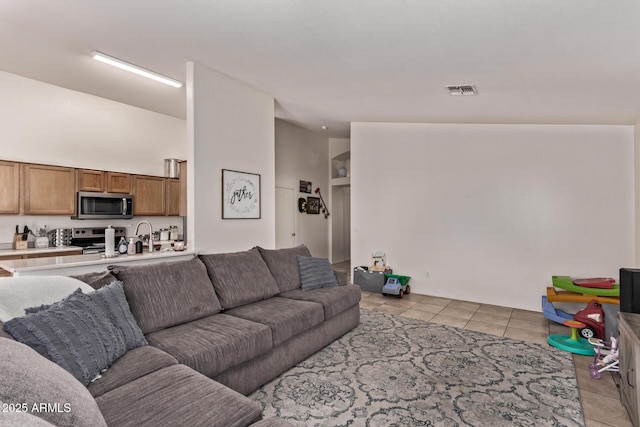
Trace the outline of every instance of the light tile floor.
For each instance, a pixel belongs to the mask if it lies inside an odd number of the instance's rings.
[[[363,292],[360,307],[367,309],[461,328],[481,332],[547,345],[548,334],[568,333],[567,328],[545,318],[541,312],[537,312],[415,294],[411,293],[402,299],[390,296],[385,297],[380,294]],[[621,404],[617,387],[618,379],[617,374],[604,372],[600,380],[592,379],[589,374],[588,364],[593,361],[593,357],[574,355],[573,357],[585,420],[586,427],[617,426],[633,427],[625,408]],[[334,264],[334,269],[350,272],[349,263]]]

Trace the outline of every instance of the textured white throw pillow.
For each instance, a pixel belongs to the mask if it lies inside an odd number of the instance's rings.
[[[2,303],[0,307],[0,321],[5,322],[15,317],[24,316],[24,308],[39,306],[43,304],[51,304],[64,298],[80,287],[85,294],[95,290],[82,281],[66,276],[22,276],[20,277],[6,277],[0,278],[0,300]]]

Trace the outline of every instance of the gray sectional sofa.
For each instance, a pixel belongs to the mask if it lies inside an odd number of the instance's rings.
[[[0,371],[3,377],[0,387],[0,425],[185,426],[273,426],[290,425],[286,421],[275,418],[261,421],[261,408],[246,395],[355,327],[359,322],[360,288],[347,283],[345,274],[327,278],[326,266],[316,272],[314,263],[301,276],[300,261],[315,262],[305,246],[278,250],[254,249],[237,253],[198,255],[191,260],[134,266],[113,265],[105,272],[67,278],[54,277],[0,279],[0,318],[11,331],[34,329],[25,319],[43,314],[22,315],[24,308],[53,302],[80,286],[82,291],[62,302],[35,309],[54,311],[64,302],[78,308],[85,294],[108,306],[103,312],[118,307],[115,286],[119,285],[135,323],[128,332],[134,339],[127,340],[127,330],[123,334],[128,349],[93,381],[86,386],[71,374],[0,329]],[[38,290],[49,281],[67,281],[56,296]],[[32,405],[48,404],[41,412]]]

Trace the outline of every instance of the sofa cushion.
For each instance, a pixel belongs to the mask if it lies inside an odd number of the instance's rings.
[[[98,289],[111,283],[115,280],[117,280],[115,276],[111,273],[112,272],[108,270],[101,272],[92,272],[79,275],[70,276],[87,284],[94,289]]]
[[[78,288],[85,292],[89,292],[93,290],[90,286],[76,279],[64,276],[24,276],[22,277],[8,277],[0,278],[0,300],[4,309],[0,311],[0,321],[6,321],[12,318],[24,315],[24,308],[38,306],[44,304],[50,304],[66,297]]]
[[[311,257],[299,256],[297,257],[300,273],[301,288],[304,290],[310,290],[338,286],[338,284],[330,263],[328,259],[324,258],[317,258]]]
[[[260,253],[276,281],[281,293],[290,290],[300,288],[300,277],[299,268],[297,260],[297,256],[312,256],[308,248],[304,245],[284,249],[270,250],[258,247]]]
[[[205,267],[199,259],[195,257],[186,261],[168,262],[131,266],[110,266],[109,268],[118,279],[124,282],[125,293],[133,314],[144,334],[201,318],[217,313],[221,310],[221,306],[210,281]]]
[[[98,379],[87,386],[89,392],[95,397],[99,396],[103,394],[160,369],[177,364],[177,360],[172,356],[152,346],[147,345],[127,352],[122,357],[112,364],[108,370]]]
[[[249,303],[262,300],[273,296],[279,293],[279,288],[259,252],[255,248],[248,251],[232,253],[199,255],[199,257],[205,265],[216,292],[224,309],[228,309]]]
[[[83,384],[87,385],[98,375],[126,352],[126,342],[123,334],[109,319],[102,309],[78,289],[66,298],[51,305],[50,307],[28,315],[11,319],[3,324],[3,328],[18,341],[29,346],[45,357],[68,371]]]
[[[183,365],[173,365],[145,376],[105,394],[95,399],[109,425],[121,427],[143,427],[147,426],[180,427],[186,426],[235,427],[246,426],[261,419],[261,409],[259,404]]]
[[[29,413],[45,420],[56,426],[106,426],[105,421],[95,401],[87,389],[81,384],[68,372],[23,344],[8,339],[0,338],[0,370],[2,377],[0,384],[0,401],[7,403],[25,403]],[[10,414],[3,414],[1,425],[19,425]],[[52,410],[34,411],[34,404],[38,408],[41,403],[49,403],[60,410]]]
[[[147,339],[150,345],[154,346],[172,355],[180,362],[210,377],[222,372],[230,367],[264,354],[272,348],[272,336],[270,328],[264,325],[221,313],[215,315],[155,332],[147,335]]]
[[[310,301],[322,304],[324,311],[324,319],[327,320],[344,311],[350,307],[358,304],[361,298],[361,291],[359,286],[350,284],[349,285],[339,286],[328,288],[324,288],[308,291],[304,291],[299,289],[286,292],[280,295],[280,297],[303,301]]]
[[[293,301],[289,299],[274,297],[269,299],[246,305],[227,311],[226,314],[238,317],[269,326],[271,330],[273,338],[273,346],[277,346],[292,337],[323,322],[324,320],[324,314],[322,305],[313,302],[303,301]]]

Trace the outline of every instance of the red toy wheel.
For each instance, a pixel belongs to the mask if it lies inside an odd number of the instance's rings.
[[[410,292],[411,290],[409,285],[407,285],[406,289],[405,294],[408,294],[406,295],[410,294]]]
[[[403,298],[405,294],[405,293],[401,288],[398,295],[399,295],[399,298]]]

